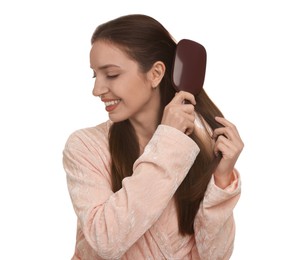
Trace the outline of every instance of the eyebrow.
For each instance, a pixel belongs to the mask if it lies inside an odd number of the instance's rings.
[[[112,64],[106,64],[106,65],[98,67],[97,69],[100,70],[104,70],[112,67],[119,68],[120,68],[120,66]]]

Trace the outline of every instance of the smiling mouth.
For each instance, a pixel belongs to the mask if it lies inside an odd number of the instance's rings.
[[[118,99],[114,100],[110,100],[104,101],[105,106],[105,110],[108,112],[111,112],[116,109],[116,108],[119,104],[121,100],[122,99]]]
[[[108,101],[104,102],[104,103],[106,107],[111,106],[118,104],[121,100],[119,99],[120,100],[116,100]]]

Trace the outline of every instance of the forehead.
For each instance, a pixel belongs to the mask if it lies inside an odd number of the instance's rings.
[[[99,41],[94,42],[91,48],[90,55],[91,66],[93,67],[105,65],[109,63],[118,65],[122,65],[126,63],[133,62],[123,49],[118,47],[118,46],[109,42],[99,40]]]

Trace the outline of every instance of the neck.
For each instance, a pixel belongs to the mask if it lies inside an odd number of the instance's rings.
[[[131,118],[129,119],[135,130],[139,143],[141,153],[142,153],[147,143],[149,142],[153,135],[159,123],[159,118],[160,100],[157,101],[157,102],[153,104],[152,108],[148,109],[149,110],[135,118]],[[157,108],[159,109],[154,109]]]
[[[158,125],[158,114],[157,117],[156,115],[152,121],[150,118],[144,122],[135,120],[131,120],[131,122],[135,130],[136,134],[138,138],[140,148],[140,152],[142,153],[145,147],[152,137]]]

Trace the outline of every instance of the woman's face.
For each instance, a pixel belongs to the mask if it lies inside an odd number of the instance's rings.
[[[134,120],[141,122],[143,120],[149,120],[149,116],[159,109],[160,96],[159,91],[154,89],[152,79],[149,75],[149,71],[144,75],[139,69],[138,63],[131,59],[120,49],[115,45],[102,41],[96,41],[92,46],[90,54],[90,59],[91,67],[94,72],[95,81],[92,95],[99,96],[104,103],[106,111],[109,113],[109,118],[114,122],[122,121],[127,119]]]

